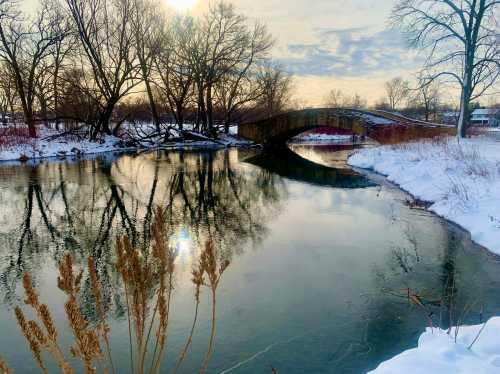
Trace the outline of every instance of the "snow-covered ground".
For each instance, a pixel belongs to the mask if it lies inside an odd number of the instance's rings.
[[[348,141],[352,140],[352,135],[340,135],[334,134],[314,133],[304,133],[292,138],[292,142],[308,142],[312,141],[316,142],[339,141]]]
[[[386,118],[366,113],[361,113],[359,116],[364,119],[376,125],[389,125],[394,124],[394,121]]]
[[[352,166],[373,170],[386,176],[390,180],[417,198],[432,203],[430,210],[470,231],[473,240],[500,255],[500,142],[486,137],[476,137],[458,142],[454,137],[436,141],[422,141],[395,146],[385,146],[360,150],[349,158],[348,163]]]
[[[500,317],[494,317],[488,321],[486,325],[462,326],[457,330],[453,327],[449,334],[445,331],[435,328],[429,328],[420,336],[417,348],[408,350],[383,363],[376,369],[368,374],[434,374],[487,374],[500,373],[500,339],[498,338],[500,330]],[[455,343],[455,333],[457,333],[457,338]]]
[[[158,141],[164,139],[160,136],[156,139],[149,139],[138,144],[134,145],[127,145],[127,134],[122,138],[107,135],[97,142],[93,142],[86,139],[79,139],[75,136],[71,136],[53,137],[59,133],[54,130],[40,126],[37,139],[22,139],[19,144],[4,146],[0,146],[0,161],[36,159],[55,157],[61,158],[91,154],[150,148],[178,149],[195,148],[216,148],[238,146],[247,146],[253,143],[239,138],[232,134],[226,135],[223,134],[215,141],[196,133],[196,140],[180,142],[162,143]],[[148,133],[154,129],[152,125],[142,124],[139,129],[130,127],[127,132],[139,137]]]
[[[116,145],[120,139],[110,136],[105,136],[101,142],[91,142],[87,140],[79,140],[75,137],[63,137],[52,140],[46,139],[48,136],[55,135],[55,132],[47,129],[40,129],[38,138],[34,140],[28,139],[24,142],[13,146],[3,147],[0,150],[0,161],[26,159],[32,159],[52,157],[63,157],[72,155],[101,153],[113,151],[118,149]]]
[[[500,141],[490,137],[482,136],[459,141],[454,138],[422,141],[393,146],[384,146],[360,150],[349,158],[348,163],[352,166],[371,170],[387,176],[389,180],[419,199],[431,203],[430,210],[470,231],[473,240],[500,255]],[[463,326],[459,327],[457,343],[454,339],[454,331],[449,335],[444,331],[437,329],[428,329],[420,338],[417,348],[408,350],[380,365],[372,374],[421,374],[436,373],[445,374],[500,373],[500,318],[492,318],[487,324],[472,349],[467,349],[478,333],[482,326]]]

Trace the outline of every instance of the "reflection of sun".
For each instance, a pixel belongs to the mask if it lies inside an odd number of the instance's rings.
[[[182,263],[188,263],[192,262],[193,252],[194,248],[193,247],[193,242],[187,230],[183,229],[173,235],[170,240],[172,245],[175,249],[177,253],[177,259]]]
[[[169,5],[177,10],[181,11],[185,11],[190,9],[192,8],[197,4],[198,0],[167,0],[168,5]]]

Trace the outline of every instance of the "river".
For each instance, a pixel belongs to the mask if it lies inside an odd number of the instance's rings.
[[[57,289],[57,264],[66,252],[73,254],[77,266],[84,266],[89,255],[96,260],[99,277],[104,285],[104,301],[111,328],[111,347],[120,373],[128,368],[128,333],[124,299],[114,266],[115,236],[127,234],[137,249],[146,250],[151,242],[150,230],[157,205],[165,209],[169,244],[177,249],[175,287],[172,297],[168,347],[162,372],[169,373],[186,340],[193,318],[195,301],[190,272],[207,240],[230,262],[217,291],[217,325],[214,351],[209,366],[209,373],[322,373],[365,373],[383,361],[415,345],[418,337],[431,323],[446,328],[451,322],[478,323],[500,311],[500,260],[471,241],[468,234],[413,203],[408,195],[376,178],[366,177],[350,169],[345,161],[353,146],[330,145],[320,146],[295,145],[288,149],[265,152],[245,148],[202,152],[152,152],[139,154],[103,155],[80,161],[44,161],[36,165],[0,164],[0,354],[18,374],[38,371],[17,325],[12,308],[23,304],[22,273],[30,272],[42,300],[48,304],[57,322],[62,347],[69,348],[72,338],[64,316],[64,294]],[[210,333],[210,300],[208,290],[203,287],[199,315],[192,345],[180,372],[196,373],[206,351]],[[84,277],[81,294],[82,311],[90,322],[97,319],[91,299],[88,279]]]

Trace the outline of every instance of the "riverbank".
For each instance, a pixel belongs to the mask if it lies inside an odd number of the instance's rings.
[[[378,368],[367,374],[428,374],[432,373],[449,374],[469,374],[474,373],[491,374],[500,372],[500,343],[498,336],[500,329],[500,317],[493,317],[484,325],[464,326],[453,328],[448,332],[437,328],[429,328],[420,336],[417,348],[407,350],[391,359],[380,364]]]
[[[94,154],[113,152],[119,152],[149,149],[214,149],[227,147],[248,146],[252,143],[245,140],[243,140],[232,134],[227,135],[221,134],[218,140],[214,140],[207,138],[203,139],[202,135],[196,134],[197,140],[173,141],[171,142],[143,141],[132,145],[127,136],[123,136],[119,137],[110,135],[105,135],[98,141],[93,142],[87,139],[80,139],[74,135],[62,135],[58,132],[52,129],[44,128],[40,128],[38,138],[34,139],[19,137],[8,142],[0,145],[0,162],[7,161],[24,161],[51,158],[58,158],[63,159],[69,157],[77,157]]]
[[[470,232],[473,240],[496,254],[500,254],[500,172],[500,142],[486,137],[478,137],[459,141],[454,138],[448,138],[430,141],[422,141],[393,146],[386,146],[362,149],[350,157],[348,161],[349,165],[360,168],[372,170],[387,177],[392,182],[418,199],[430,203],[429,210],[457,224]]]
[[[496,254],[500,254],[500,141],[483,136],[459,141],[454,138],[421,141],[399,145],[360,149],[348,159],[348,164],[355,167],[371,170],[382,175],[417,199],[427,202],[430,210],[469,231],[473,240]],[[408,374],[438,373],[496,373],[500,371],[500,346],[497,337],[500,332],[500,318],[492,318],[486,325],[466,326],[459,326],[456,342],[455,337],[456,328],[448,332],[436,328],[428,330],[419,337],[418,347],[406,351],[383,363],[370,374],[398,374],[404,372]],[[469,348],[476,337],[477,341]]]

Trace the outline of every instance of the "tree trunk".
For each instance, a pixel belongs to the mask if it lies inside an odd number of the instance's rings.
[[[54,105],[55,126],[56,131],[57,130],[61,129],[59,127],[60,121],[58,117],[59,117],[59,92],[58,83],[59,65],[56,63],[53,80]]]
[[[40,100],[41,111],[44,122],[44,124],[47,128],[49,126],[48,113],[48,109],[46,100],[42,99],[43,100]]]
[[[469,114],[470,112],[469,107],[469,103],[470,99],[467,99],[465,94],[462,94],[460,113],[457,129],[457,137],[461,138],[465,138],[466,136],[469,123]]]
[[[151,112],[153,119],[157,132],[160,132],[160,120],[158,112],[156,106],[153,93],[151,87],[149,80],[149,79],[145,78],[144,80],[149,101]]]
[[[469,124],[470,110],[470,101],[472,93],[471,91],[472,83],[472,62],[470,62],[470,58],[468,58],[464,75],[464,81],[462,89],[460,105],[460,114],[457,129],[457,136],[460,138],[465,138]]]
[[[36,138],[37,134],[35,122],[33,112],[33,107],[32,103],[29,103],[24,96],[20,96],[21,101],[21,105],[23,110],[24,118],[25,122],[28,127],[29,137],[32,138]]]
[[[198,130],[199,132],[199,128],[200,122],[202,125],[202,130],[205,131],[207,130],[207,120],[205,104],[203,89],[199,89],[198,100],[198,116],[197,120]]]
[[[229,129],[231,122],[231,114],[229,110],[226,115],[226,117],[224,125],[224,133],[227,134],[229,133]]]
[[[208,133],[211,135],[215,135],[213,123],[213,107],[212,92],[212,88],[211,84],[207,86],[206,101],[206,113],[208,128]]]
[[[183,114],[183,109],[182,104],[178,103],[176,105],[177,118],[178,126],[180,131],[183,131],[183,125],[184,121]]]
[[[96,140],[98,135],[102,132],[108,135],[111,135],[112,133],[109,125],[110,121],[113,111],[114,107],[114,103],[108,103],[108,105],[105,110],[105,111],[101,113],[97,122],[91,134],[91,140]]]
[[[37,133],[36,128],[35,121],[32,113],[26,113],[25,116],[25,120],[28,127],[29,137],[31,138],[35,138],[37,137]]]

